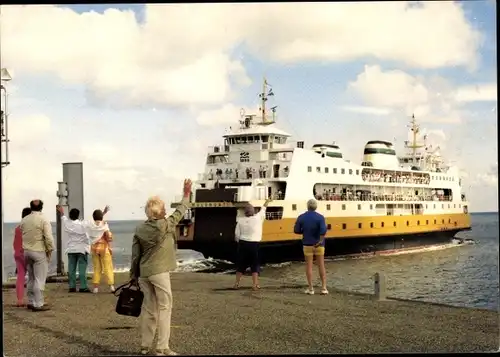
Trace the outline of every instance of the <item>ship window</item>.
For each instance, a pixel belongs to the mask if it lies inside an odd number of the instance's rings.
[[[329,168],[327,167],[324,168],[325,172],[325,173],[329,173]]]
[[[351,169],[349,169],[349,174],[352,175],[353,174],[353,170]]]
[[[373,228],[374,226],[373,222],[370,223],[370,228]]]
[[[321,172],[321,168],[320,167],[316,167],[316,170],[319,174]]]
[[[362,223],[358,223],[358,228],[361,229],[362,227]]]
[[[346,225],[344,222],[342,225],[342,229],[346,230],[344,229],[346,229]]]
[[[268,137],[269,136],[266,135],[262,136],[262,141],[263,143],[267,143],[268,141]]]
[[[359,170],[356,170],[356,175],[359,175]]]
[[[455,220],[454,225],[457,226],[457,222]]]
[[[449,218],[448,223],[451,223],[451,219],[450,220]]]
[[[361,204],[359,204],[357,206],[359,211],[360,209],[361,211]]]
[[[381,222],[381,227],[384,227],[384,222]]]
[[[307,169],[308,172],[312,172],[312,167],[310,166],[308,166]]]
[[[327,210],[330,210],[331,209],[331,205],[329,204],[327,204],[326,207]]]
[[[445,222],[443,218],[442,220],[442,224],[446,223]]]
[[[254,136],[249,136],[247,140],[248,143],[253,143],[254,142],[253,137]]]
[[[341,174],[345,174],[345,170],[343,167],[341,170]]]
[[[448,206],[449,210],[451,207],[451,205],[449,203]]]
[[[454,208],[456,208],[456,204],[454,204]]]
[[[461,208],[461,204],[459,204],[459,208]]]
[[[373,210],[373,206],[374,205],[370,204],[370,210]]]
[[[342,210],[346,210],[346,205],[344,204],[342,204]]]
[[[394,220],[393,225],[395,228],[397,224],[396,225],[396,221],[395,222]]]
[[[333,168],[333,173],[336,174],[337,174],[337,168]]]
[[[409,221],[406,221],[407,226],[409,226]]]
[[[435,205],[434,203],[433,208],[436,209],[436,204]]]
[[[430,224],[429,223],[429,220],[426,220],[426,225]]]
[[[425,206],[426,210],[428,207],[427,203]]]
[[[442,204],[442,209],[444,209],[444,204]]]
[[[295,210],[293,211],[297,210],[297,205],[296,204],[292,204],[292,210]]]
[[[331,224],[327,224],[327,230],[331,230]]]
[[[417,221],[417,225],[420,225],[420,221]]]
[[[437,224],[437,220],[435,218],[434,220],[434,224]]]

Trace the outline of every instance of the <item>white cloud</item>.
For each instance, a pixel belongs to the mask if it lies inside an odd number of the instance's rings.
[[[476,175],[472,183],[474,185],[499,186],[498,185],[498,163],[495,163],[495,164],[491,166],[489,170],[487,172],[479,173]]]
[[[67,8],[52,6],[14,6],[2,7],[2,63],[18,73],[53,73],[66,82],[86,85],[97,99],[114,101],[123,106],[140,104],[182,106],[221,104],[231,99],[231,83],[246,87],[250,82],[241,60],[233,58],[232,51],[240,45],[255,56],[281,63],[296,63],[309,60],[330,61],[344,61],[367,57],[397,61],[414,67],[431,68],[454,65],[474,66],[481,35],[467,22],[460,4],[451,2],[428,2],[417,8],[403,2],[380,3],[229,4],[161,4],[145,5],[143,24],[138,24],[134,12],[109,9],[102,14],[91,12],[79,14]]]
[[[223,106],[215,109],[205,110],[197,113],[196,119],[197,123],[203,126],[215,126],[225,124],[231,124],[235,127],[241,118],[241,114],[253,114],[258,112],[258,108],[250,108],[246,106],[237,106],[233,104],[227,104]]]
[[[478,84],[471,86],[466,86],[458,88],[455,94],[455,100],[458,102],[465,102],[488,101],[497,101],[497,84],[493,83],[487,84]]]
[[[348,84],[348,92],[353,94],[362,100],[364,104],[378,108],[382,106],[397,113],[401,116],[409,116],[413,114],[422,122],[461,123],[466,112],[461,108],[464,102],[490,100],[496,96],[496,86],[490,85],[476,86],[472,92],[470,87],[464,87],[454,88],[452,84],[444,78],[437,76],[427,78],[414,76],[400,70],[384,70],[378,65],[365,65],[363,72],[359,73],[356,79]]]
[[[400,70],[395,70],[383,72],[379,65],[372,66],[366,65],[363,72],[358,75],[356,81],[350,82],[348,86],[349,90],[356,92],[366,104],[373,105],[391,107],[405,107],[409,105],[414,106],[427,103],[429,95],[427,88],[422,84],[420,80]]]
[[[10,92],[15,99],[15,120],[11,120],[11,165],[6,170],[6,220],[17,220],[22,208],[35,196],[45,200],[48,214],[54,217],[56,182],[62,179],[62,161],[84,161],[86,216],[96,207],[111,204],[110,219],[143,218],[143,203],[150,195],[159,194],[168,202],[180,191],[183,177],[195,177],[204,167],[207,147],[220,143],[221,126],[237,125],[240,113],[238,90],[251,84],[244,59],[255,59],[248,68],[260,73],[273,63],[278,65],[301,64],[307,61],[326,63],[364,59],[388,61],[396,66],[428,69],[453,66],[475,67],[481,35],[466,21],[461,5],[456,2],[428,2],[417,8],[408,8],[406,2],[381,3],[363,3],[253,4],[195,4],[145,5],[144,23],[139,24],[133,12],[110,9],[101,14],[94,12],[79,14],[69,9],[51,6],[2,6],[1,38],[2,46],[1,60],[14,77],[48,79],[58,78],[77,92],[87,95],[87,103],[108,105],[113,108],[131,106],[142,107],[145,111],[119,112],[119,122],[106,126],[106,135],[95,135],[96,126],[105,121],[107,114],[82,105],[80,97],[72,98],[72,108],[59,108],[47,92],[37,91],[36,98],[18,98],[25,89],[16,81],[19,93]],[[343,106],[344,111],[396,118],[414,113],[423,121],[458,122],[463,114],[456,103],[486,97],[467,94],[466,88],[458,90],[441,78],[419,78],[399,70],[385,72],[379,66],[367,66],[350,88],[364,100]],[[182,107],[181,117],[163,126],[149,117],[165,119],[176,115],[169,112],[162,117],[165,107]],[[450,140],[443,132],[428,130],[429,140]],[[297,124],[313,118],[312,114],[307,109],[297,114]],[[251,103],[244,103],[247,114],[256,112]],[[19,112],[27,108],[34,114],[22,117]],[[353,150],[359,158],[360,149],[357,145]],[[361,135],[355,127],[352,135]],[[69,136],[62,128],[72,130]]]
[[[362,106],[342,106],[341,109],[350,112],[379,116],[385,116],[391,114],[392,110],[389,108],[378,107]]]
[[[51,129],[51,123],[50,118],[43,114],[36,114],[21,118],[9,118],[9,130],[8,135],[11,142],[20,147],[35,146],[39,144],[41,139],[46,138]]]

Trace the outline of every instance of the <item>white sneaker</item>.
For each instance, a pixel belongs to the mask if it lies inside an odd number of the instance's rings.
[[[94,288],[93,288],[92,292],[95,294],[99,293],[98,292],[98,288],[96,287]]]
[[[308,288],[305,290],[305,294],[312,295],[314,295],[315,294],[314,289],[310,288]]]
[[[115,291],[115,289],[114,285],[110,285],[110,290],[113,294]]]
[[[325,288],[321,290],[321,295],[328,295],[329,293],[327,289]]]

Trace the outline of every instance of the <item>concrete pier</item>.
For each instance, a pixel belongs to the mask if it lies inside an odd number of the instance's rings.
[[[477,309],[458,308],[440,305],[396,300],[376,301],[371,295],[354,294],[331,290],[328,296],[315,295],[311,296],[303,294],[304,287],[266,279],[261,280],[262,291],[252,292],[249,287],[231,291],[234,275],[188,273],[172,273],[172,286],[174,297],[171,344],[172,349],[182,354],[286,354],[412,352],[477,352],[498,350],[499,321],[497,312]],[[117,315],[114,311],[117,297],[104,290],[98,294],[67,293],[67,283],[47,283],[46,298],[53,307],[51,311],[34,313],[24,308],[14,308],[15,294],[14,289],[4,289],[4,355],[9,356],[42,356],[125,355],[138,354],[140,346],[139,319]],[[243,285],[251,286],[250,277],[243,277]],[[127,277],[117,274],[117,285]]]

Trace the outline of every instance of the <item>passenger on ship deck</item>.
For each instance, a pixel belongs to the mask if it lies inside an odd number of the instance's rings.
[[[256,290],[260,289],[258,278],[260,268],[259,257],[259,245],[262,238],[262,228],[266,215],[266,209],[269,203],[272,199],[268,198],[263,205],[258,213],[256,215],[254,208],[251,204],[247,204],[244,209],[244,217],[239,218],[235,230],[235,238],[238,244],[237,271],[235,284],[233,288],[238,290],[240,282],[242,276],[249,266],[251,269],[253,285],[251,289]]]
[[[169,342],[170,336],[172,305],[173,301],[170,278],[170,272],[177,268],[175,241],[176,226],[183,218],[188,208],[192,185],[191,180],[185,179],[183,189],[183,198],[172,215],[166,217],[166,210],[164,201],[157,196],[149,198],[144,209],[148,220],[139,225],[136,229],[133,239],[130,275],[131,283],[139,285],[144,294],[144,298],[141,315],[141,354],[146,355],[152,347],[156,355],[177,355],[170,348]],[[155,340],[157,345],[152,346]],[[157,340],[154,339],[157,332]]]
[[[327,229],[324,216],[316,212],[317,206],[317,201],[311,198],[307,203],[307,207],[308,211],[300,215],[297,219],[294,228],[294,233],[303,235],[302,241],[304,254],[306,262],[306,274],[308,285],[308,287],[304,293],[312,295],[315,293],[312,281],[312,270],[314,257],[315,257],[318,265],[320,277],[322,282],[321,294],[325,295],[328,294],[326,283],[326,271],[324,263],[325,243],[325,236]]]

